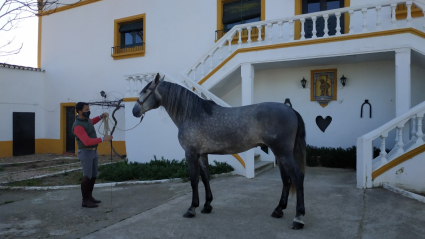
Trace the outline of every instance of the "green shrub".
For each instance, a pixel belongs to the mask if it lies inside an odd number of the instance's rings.
[[[306,152],[307,150],[306,160],[307,166],[314,167],[319,166],[335,168],[347,168],[356,169],[356,146],[353,146],[346,149],[339,147],[338,148],[318,147],[307,145]],[[373,158],[377,157],[380,152],[379,148],[373,147]],[[386,152],[388,153],[389,151],[387,148]]]
[[[184,158],[182,161],[163,159],[159,160],[155,157],[148,163],[139,163],[135,162],[129,163],[127,161],[106,165],[100,166],[99,169],[100,172],[99,179],[114,181],[141,180],[155,180],[175,178],[181,178],[184,180],[188,180],[189,176],[188,167]],[[215,165],[209,165],[210,174],[218,174],[233,171],[233,167],[232,167],[226,163],[222,163],[214,161]]]
[[[349,168],[356,169],[356,148],[355,146],[345,149],[338,147],[339,148],[317,147],[307,145],[307,150],[307,157],[306,155],[307,166],[313,167],[320,166],[334,168]]]

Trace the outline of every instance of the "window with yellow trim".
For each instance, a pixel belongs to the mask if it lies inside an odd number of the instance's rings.
[[[145,30],[146,22],[145,14],[137,15],[119,19],[114,20],[114,45],[112,48],[111,56],[115,59],[113,60],[135,57],[139,57],[144,56],[145,52],[146,44],[145,45],[146,34]]]
[[[347,7],[351,6],[350,5],[350,0],[295,0],[295,15],[307,14],[310,13],[329,10]],[[341,33],[348,33],[349,29],[349,15],[345,12],[340,18]],[[335,29],[337,21],[335,15],[330,15],[328,21],[328,25],[329,35],[335,35],[336,31]],[[324,22],[323,17],[318,17],[316,21],[316,28],[317,34],[315,35],[319,37],[323,36]],[[305,31],[305,38],[311,38],[312,34],[312,28],[313,28],[311,19],[306,19],[304,27]],[[295,29],[294,36],[295,40],[300,39],[301,35],[301,21],[295,21]]]
[[[217,0],[217,20],[216,41],[222,37],[235,25],[248,23],[265,20],[265,0]],[[258,35],[258,29],[254,27],[251,31],[252,41],[256,40],[255,35],[259,36]],[[246,40],[248,35],[247,30],[243,30],[241,34],[242,36],[242,40]],[[234,41],[240,39],[237,33],[234,38]],[[264,35],[264,27],[261,34]]]
[[[401,5],[397,5],[396,12],[396,19],[399,20],[406,19],[407,17],[407,8],[406,4],[399,4]],[[419,17],[423,17],[424,15],[421,10],[421,9],[417,7],[414,5],[412,5],[411,8],[411,16],[412,18]]]

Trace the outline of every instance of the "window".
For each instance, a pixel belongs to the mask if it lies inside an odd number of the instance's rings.
[[[123,24],[121,25],[119,30],[121,37],[121,42],[120,46],[123,47],[130,47],[139,46],[143,45],[143,21],[140,21],[135,23]]]
[[[401,5],[397,5],[396,12],[396,19],[399,20],[406,19],[407,17],[407,8],[406,4],[399,4]],[[412,5],[411,8],[411,16],[412,18],[417,17],[421,17],[425,15],[420,11],[422,10],[414,5]]]
[[[303,0],[302,5],[302,14],[312,13],[322,11],[330,10],[344,7],[344,0]],[[331,36],[336,34],[336,28],[337,20],[335,15],[330,15],[327,23],[329,32],[327,33]],[[316,27],[317,33],[316,32],[317,37],[322,37],[324,34],[324,23],[325,21],[323,17],[318,17],[315,23]],[[305,38],[312,38],[313,22],[311,19],[306,19],[304,27],[305,27]],[[340,19],[341,32],[344,32],[344,18],[345,12]]]
[[[220,39],[223,36],[234,26],[240,24],[248,23],[265,20],[265,0],[217,0],[217,23],[216,40]],[[257,39],[253,37],[258,34],[258,29],[253,27],[251,34],[253,41]],[[246,29],[242,33],[242,38],[246,39],[248,35]],[[238,35],[236,34],[233,40],[238,39]],[[264,34],[264,27],[262,30],[262,34]]]
[[[144,56],[145,52],[145,43],[146,33],[145,35],[146,23],[145,14],[118,19],[114,21],[114,45],[112,48],[111,56],[115,59],[113,60]]]
[[[330,10],[339,8],[350,7],[350,0],[295,0],[295,15],[297,15],[316,12]],[[349,29],[349,15],[345,12],[340,18],[341,33],[348,33]],[[329,35],[335,35],[336,31],[336,18],[333,14],[333,16],[329,16],[328,25]],[[315,34],[319,37],[324,35],[323,31],[324,27],[324,20],[322,17],[318,17],[316,21],[316,27],[317,33]],[[311,38],[312,34],[312,19],[306,19],[304,27],[305,31],[305,38]],[[301,25],[300,21],[295,21],[295,30],[294,35],[296,40],[300,39]]]

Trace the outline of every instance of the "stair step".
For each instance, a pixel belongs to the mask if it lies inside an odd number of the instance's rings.
[[[260,154],[255,153],[254,156],[254,162],[260,162],[261,160]]]
[[[259,161],[254,163],[255,173],[255,175],[258,175],[270,169],[274,166],[272,161]]]

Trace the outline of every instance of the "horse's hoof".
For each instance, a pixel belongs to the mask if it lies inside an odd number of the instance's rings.
[[[282,218],[284,214],[281,210],[280,213],[278,210],[274,210],[272,214],[271,215],[272,217],[277,218]]]
[[[187,212],[182,216],[186,218],[191,218],[195,217],[196,214],[194,213]]]
[[[206,207],[205,205],[204,207],[201,212],[201,213],[206,214],[212,213],[211,212],[213,208],[212,206]]]
[[[294,220],[291,226],[291,229],[298,230],[298,229],[302,229],[304,227],[304,223],[299,222],[295,221]]]

